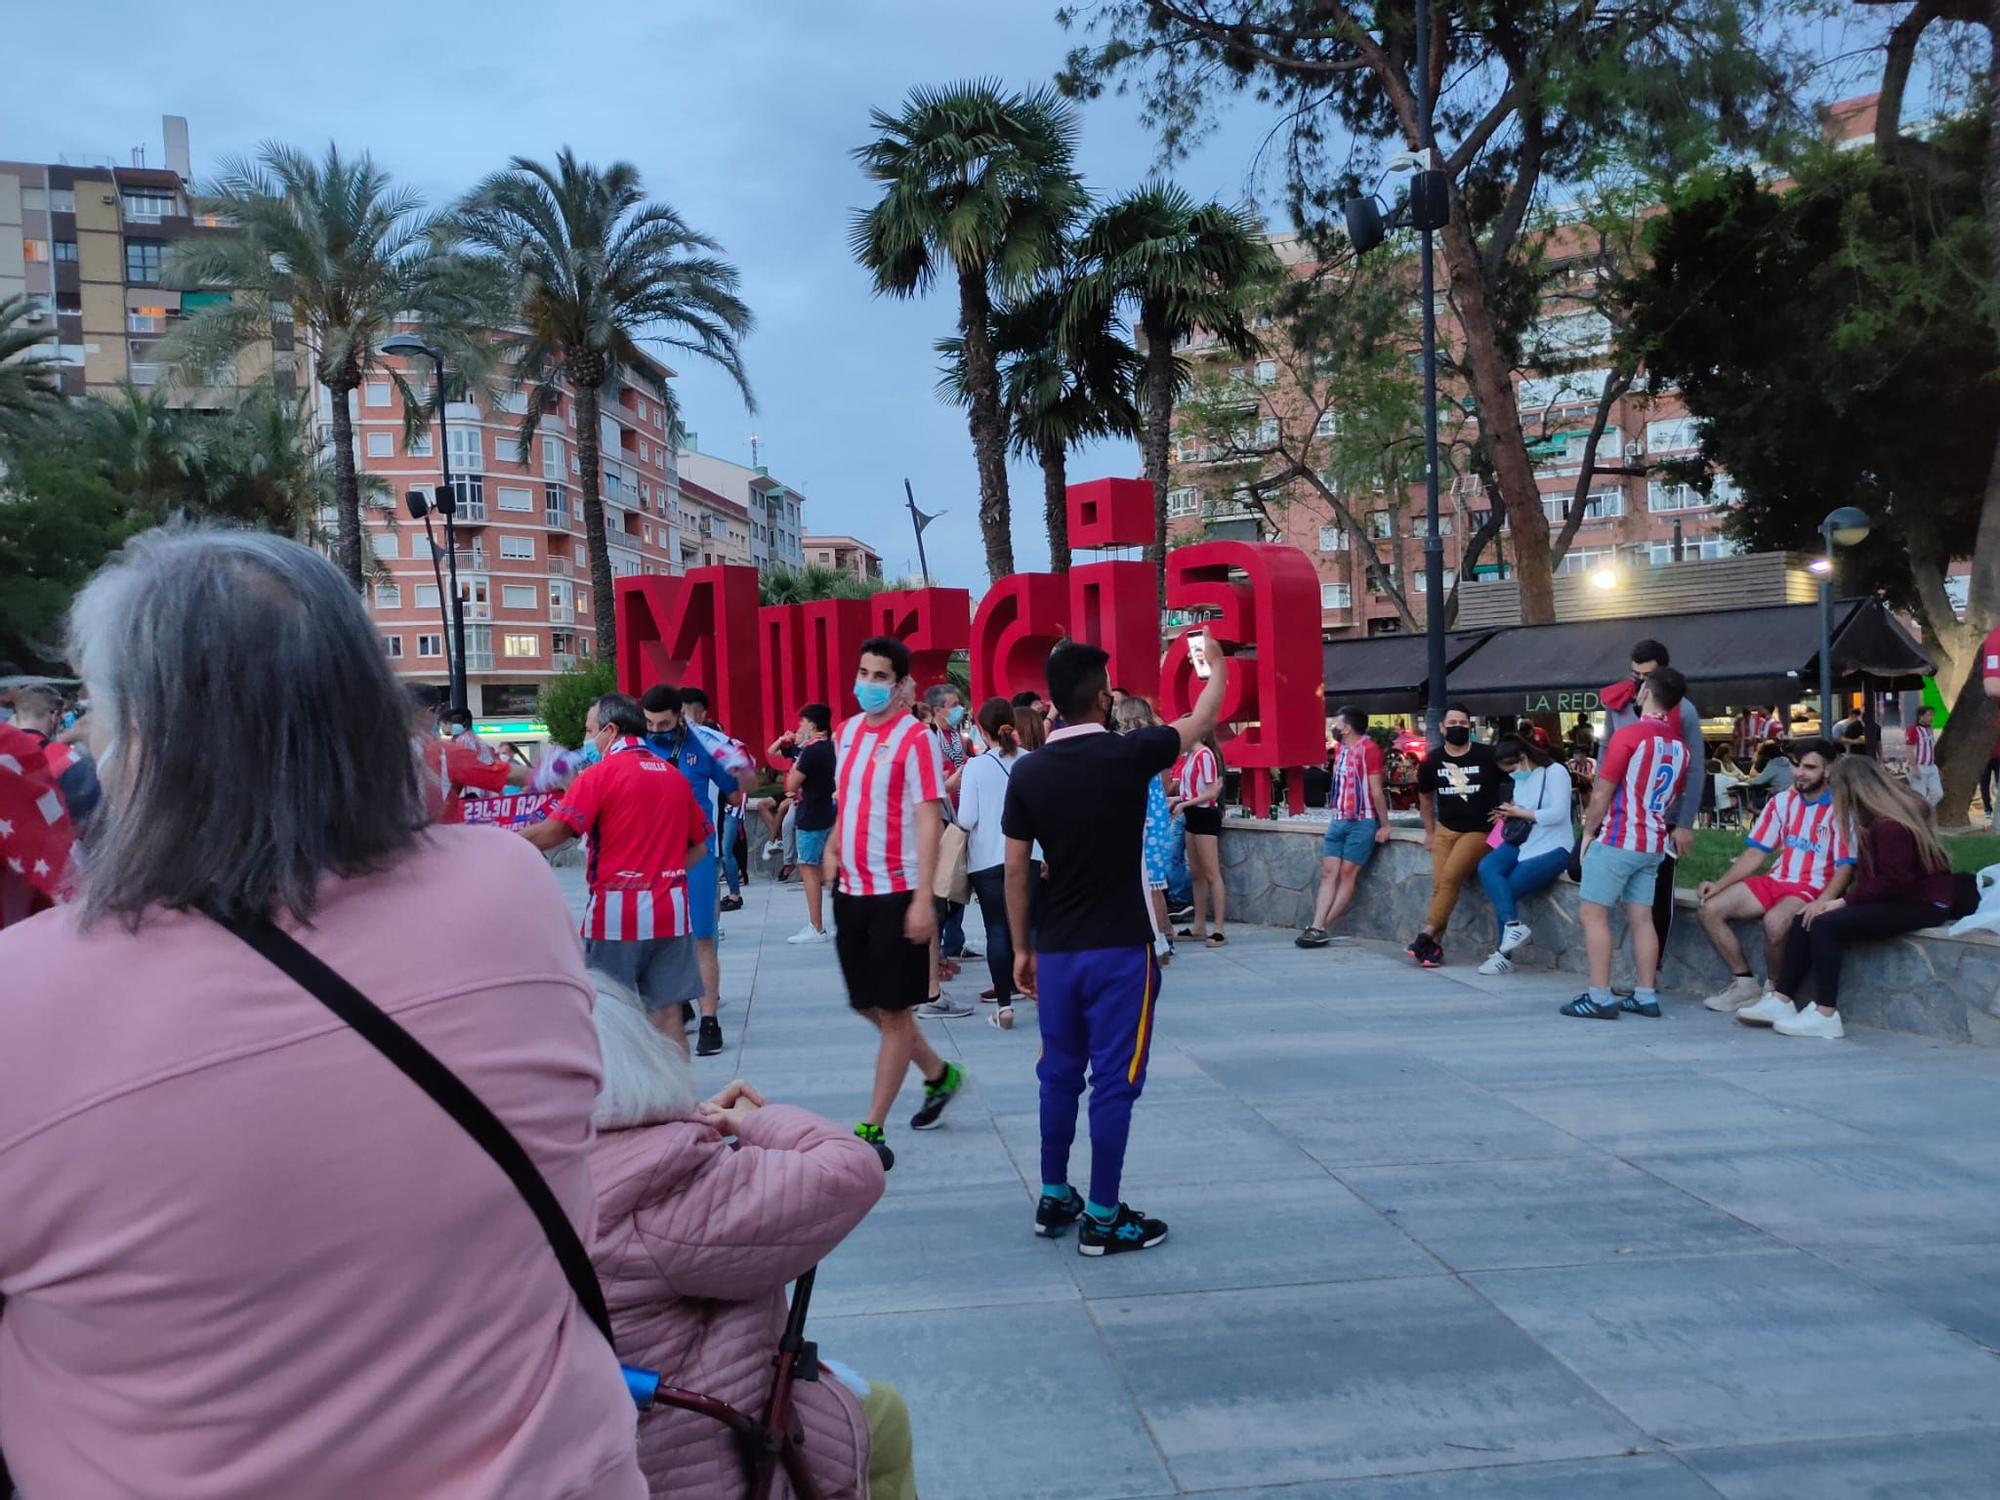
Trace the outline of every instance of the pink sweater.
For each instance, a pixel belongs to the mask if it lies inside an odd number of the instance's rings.
[[[582,1315],[529,1208],[472,1140],[369,1045],[235,938],[201,917],[162,913],[134,935],[108,923],[81,933],[69,908],[0,932],[0,1445],[24,1494],[75,1500],[524,1500],[637,1500],[647,1492],[634,1453],[635,1415],[611,1352]],[[443,828],[392,872],[328,887],[307,944],[455,1069],[520,1138],[587,1239],[593,1222],[589,1151],[598,1059],[579,944],[557,885],[531,846],[490,828]]]

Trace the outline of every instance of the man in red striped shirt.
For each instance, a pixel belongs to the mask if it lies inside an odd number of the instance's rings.
[[[843,722],[836,733],[836,820],[822,860],[823,879],[833,889],[836,950],[852,1007],[881,1032],[870,1109],[854,1133],[875,1147],[886,1171],[895,1160],[883,1133],[888,1114],[913,1062],[924,1080],[924,1103],[909,1122],[914,1130],[933,1129],[964,1080],[963,1070],[942,1060],[924,1039],[913,1011],[928,999],[931,942],[938,932],[933,892],[942,827],[946,772],[935,734],[909,711],[915,700],[908,648],[893,636],[874,636],[861,645],[854,692],[863,713]]]
[[[645,717],[637,701],[619,693],[598,698],[587,712],[585,735],[604,757],[575,778],[548,818],[519,831],[545,853],[581,836],[589,838],[589,898],[581,928],[588,964],[620,981],[640,997],[656,1026],[686,1051],[684,1006],[703,995],[703,983],[691,934],[688,871],[705,856],[712,826],[685,777],[673,764],[651,752],[644,741]]]
[[[1293,941],[1301,948],[1326,947],[1331,941],[1328,929],[1352,905],[1361,872],[1378,846],[1389,841],[1383,758],[1378,744],[1367,734],[1368,716],[1354,706],[1341,706],[1332,720],[1337,740],[1328,799],[1331,818],[1323,840],[1322,870],[1312,923]]]
[[[1585,931],[1590,988],[1560,1008],[1560,1014],[1574,1018],[1617,1020],[1624,1011],[1659,1019],[1656,986],[1661,940],[1652,917],[1657,871],[1672,849],[1676,808],[1693,761],[1688,748],[1671,723],[1686,694],[1686,680],[1676,669],[1662,666],[1645,676],[1635,696],[1640,719],[1615,731],[1606,749],[1582,829],[1583,852],[1579,920]],[[1610,986],[1615,943],[1610,924],[1611,908],[1625,907],[1635,966],[1635,994],[1615,1001]]]
[[[1909,758],[1908,783],[1933,809],[1942,801],[1943,789],[1936,756],[1937,735],[1933,727],[1934,711],[1926,705],[1915,714],[1915,722],[1906,727],[1905,737]]]

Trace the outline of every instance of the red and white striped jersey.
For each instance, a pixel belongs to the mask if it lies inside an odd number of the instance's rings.
[[[688,850],[708,837],[712,827],[685,777],[671,762],[650,752],[643,739],[622,739],[607,757],[579,775],[550,814],[590,840],[588,878],[590,893],[581,931],[586,940],[631,941],[684,936],[691,930],[686,868]]]
[[[1810,801],[1793,788],[1774,794],[1753,826],[1747,842],[1753,848],[1778,852],[1778,859],[1768,874],[1777,881],[1808,886],[1815,892],[1823,891],[1831,879],[1834,868],[1853,864],[1855,858],[1848,830],[1835,819],[1830,790]]]
[[[1911,761],[1914,766],[1921,767],[1933,766],[1936,762],[1935,748],[1936,734],[1932,728],[1912,723],[1905,729],[1905,740],[1911,751]]]
[[[1178,759],[1173,767],[1172,778],[1178,789],[1177,795],[1184,800],[1195,797],[1221,775],[1217,754],[1205,744],[1199,744]]]
[[[843,721],[836,736],[836,792],[842,889],[850,895],[884,895],[912,891],[919,882],[917,806],[945,798],[945,772],[936,734],[912,717],[899,714],[881,726],[870,726],[862,714]]]
[[[1331,815],[1334,820],[1380,820],[1382,813],[1375,803],[1369,777],[1382,774],[1384,765],[1380,747],[1365,735],[1337,745],[1329,804]]]
[[[1668,829],[1688,767],[1688,748],[1664,720],[1645,718],[1616,730],[1598,768],[1600,778],[1614,783],[1614,793],[1599,836],[1608,846],[1638,853],[1664,853],[1669,851]]]

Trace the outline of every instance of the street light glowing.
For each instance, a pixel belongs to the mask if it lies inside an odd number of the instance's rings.
[[[1588,578],[1590,585],[1598,590],[1609,590],[1618,586],[1619,575],[1616,569],[1608,566],[1593,571]]]
[[[1816,575],[1823,576],[1830,575],[1833,571],[1833,564],[1831,559],[1826,557],[1817,557],[1807,564],[1808,571]]]

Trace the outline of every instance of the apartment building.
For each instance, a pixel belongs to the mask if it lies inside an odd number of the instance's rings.
[[[158,342],[178,320],[228,296],[226,292],[169,288],[175,246],[198,237],[229,232],[192,202],[188,126],[183,117],[165,116],[163,166],[146,166],[139,150],[127,166],[105,156],[43,164],[0,160],[0,299],[24,294],[36,304],[27,323],[50,330],[61,390],[65,396],[111,396],[124,379],[142,387],[160,384],[168,374],[155,355]],[[292,331],[281,323],[271,345],[244,353],[228,368],[211,372],[208,386],[176,392],[177,405],[219,406],[233,401],[239,388],[271,374],[281,391],[291,391],[295,378]]]
[[[798,568],[804,565],[802,512],[805,495],[771,476],[767,465],[746,466],[699,451],[697,433],[688,433],[677,457],[683,476],[742,512],[746,533],[747,555],[742,559],[763,572],[774,566]]]
[[[491,403],[457,401],[444,411],[456,517],[458,592],[465,604],[468,705],[481,717],[528,717],[548,678],[596,655],[596,626],[580,498],[574,397],[565,389],[524,456],[517,445],[525,394],[505,393]],[[435,420],[419,438],[410,438],[387,370],[374,372],[352,400],[358,462],[364,475],[364,521],[373,568],[367,597],[392,662],[411,680],[446,683],[447,630],[438,572],[423,521],[410,519],[403,497],[411,487],[435,488],[442,481]],[[664,404],[668,368],[644,358],[601,393],[599,427],[607,548],[614,575],[666,574],[682,571],[677,475]],[[404,367],[404,375],[420,390],[428,387],[429,369]],[[320,391],[321,421],[331,417],[330,397]],[[444,539],[441,519],[432,518],[440,554]]]
[[[864,542],[849,535],[807,535],[803,539],[803,549],[806,563],[852,574],[867,583],[881,584],[884,577],[881,554]]]
[[[679,516],[678,558],[681,572],[694,567],[724,564],[755,565],[761,573],[768,564],[753,553],[753,521],[750,509],[694,480],[683,471],[678,490]]]

